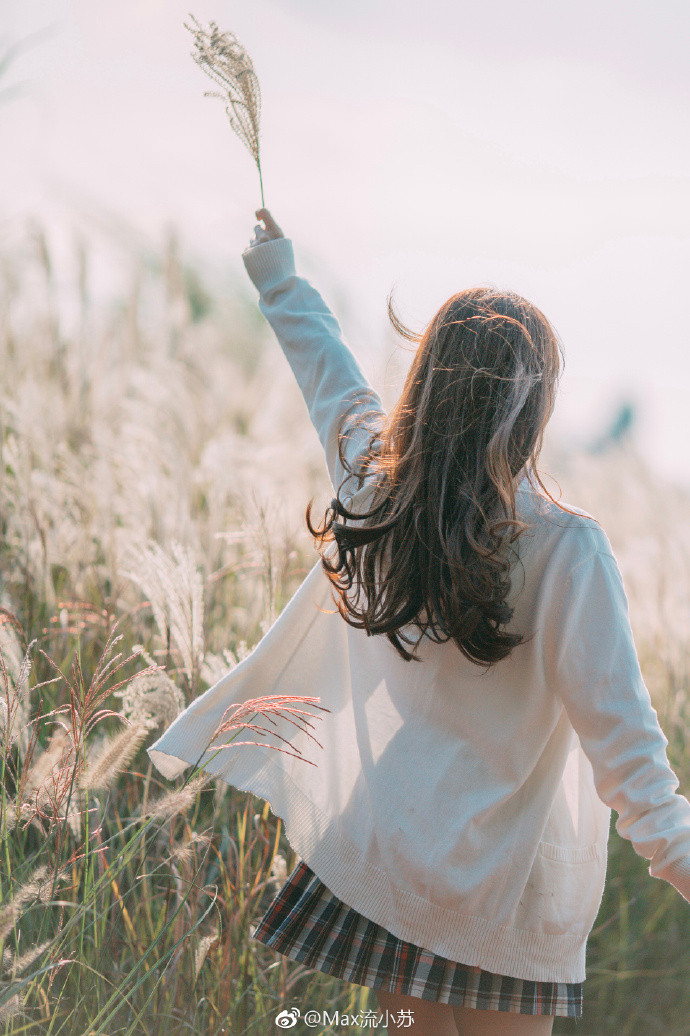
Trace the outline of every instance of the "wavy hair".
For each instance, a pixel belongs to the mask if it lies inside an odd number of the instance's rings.
[[[528,475],[545,490],[536,466],[546,425],[553,411],[562,358],[558,336],[542,312],[518,294],[479,287],[455,294],[441,307],[421,337],[404,328],[388,299],[389,318],[398,334],[419,344],[398,402],[376,430],[367,429],[367,445],[353,469],[343,452],[351,428],[366,425],[366,414],[341,421],[338,444],[341,463],[349,474],[341,484],[319,528],[311,523],[312,499],[306,509],[306,522],[320,549],[323,567],[336,590],[336,604],[345,621],[371,635],[385,634],[405,660],[420,660],[415,651],[424,635],[439,643],[453,639],[466,659],[487,667],[506,657],[525,637],[505,629],[513,614],[508,602],[512,546],[527,526],[516,517],[516,487],[521,475]],[[374,480],[373,502],[368,512],[351,512],[339,497],[350,475]],[[337,556],[324,548],[335,540]]]

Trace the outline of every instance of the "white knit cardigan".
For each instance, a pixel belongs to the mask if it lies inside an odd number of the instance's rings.
[[[515,610],[509,628],[527,634],[527,641],[486,671],[465,660],[454,643],[422,642],[422,663],[404,661],[386,638],[354,629],[337,613],[319,560],[252,654],[190,705],[148,750],[153,763],[170,779],[195,762],[232,785],[265,799],[284,822],[289,843],[336,896],[396,936],[453,960],[526,980],[576,982],[584,980],[586,942],[599,909],[605,878],[610,807],[618,812],[617,829],[651,865],[649,874],[670,881],[690,902],[690,807],[669,764],[663,735],[638,665],[621,577],[608,540],[598,524],[583,511],[564,512],[523,480],[518,491],[518,515],[531,526],[519,539],[510,600]],[[317,292],[295,272],[291,241],[283,238],[254,246],[243,255],[246,267],[260,294],[260,307],[274,329],[301,388],[323,446],[334,487],[345,477],[337,456],[337,426],[347,404],[355,397],[374,420],[383,417],[382,405],[345,344],[337,322]],[[264,746],[229,746],[214,754],[206,751],[228,705],[273,694],[317,696],[328,710],[312,729],[324,750],[287,722],[275,728],[314,765]],[[351,497],[354,510],[366,508],[372,487],[367,483]],[[365,438],[354,435],[347,444],[350,460],[362,448]]]

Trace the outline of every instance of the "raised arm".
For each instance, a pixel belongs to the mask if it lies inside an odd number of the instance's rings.
[[[312,421],[325,451],[328,471],[336,491],[348,475],[338,458],[338,432],[345,414],[366,415],[367,425],[383,421],[385,414],[380,398],[370,385],[351,351],[345,343],[338,322],[318,292],[304,279],[296,275],[292,242],[284,237],[267,210],[259,210],[256,215],[264,220],[265,228],[257,227],[255,241],[243,254],[244,263],[251,280],[260,293],[259,306],[275,333],[303,394]],[[369,437],[365,428],[361,427],[347,437],[343,452],[350,465],[363,452]],[[345,487],[352,493],[358,486],[354,480]]]

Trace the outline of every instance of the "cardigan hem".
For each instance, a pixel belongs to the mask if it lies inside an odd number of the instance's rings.
[[[237,753],[231,760],[220,751],[200,760],[206,746],[187,738],[184,748],[164,735],[147,750],[152,761],[164,776],[174,778],[193,762],[230,785],[268,801],[272,812],[283,819],[287,839],[292,847],[336,897],[399,938],[454,961],[523,980],[577,983],[585,981],[586,935],[554,935],[500,925],[481,917],[459,913],[436,905],[410,891],[394,885],[385,872],[365,860],[359,850],[341,835],[335,826],[301,790],[286,771],[273,760],[240,759]]]

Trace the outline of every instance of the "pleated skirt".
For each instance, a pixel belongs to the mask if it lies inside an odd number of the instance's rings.
[[[497,974],[450,960],[398,938],[357,912],[332,894],[304,861],[300,860],[251,933],[254,939],[305,966],[352,983],[427,1000],[479,1009],[537,1015],[541,1014],[568,1017],[582,1017],[583,984],[527,981]]]

